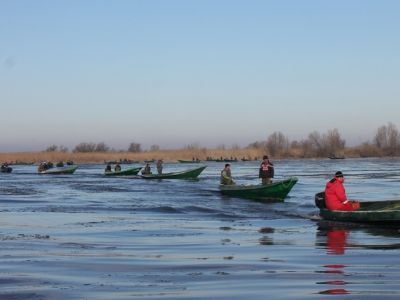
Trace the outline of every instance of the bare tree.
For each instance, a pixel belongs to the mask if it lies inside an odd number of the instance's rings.
[[[316,154],[314,154],[313,146],[310,140],[308,139],[304,140],[303,140],[299,143],[300,145],[301,153],[302,157],[311,157]]]
[[[110,149],[111,148],[104,143],[105,142],[101,142],[97,144],[94,150],[94,152],[108,152]]]
[[[399,132],[396,127],[393,123],[389,122],[387,126],[382,126],[378,128],[374,140],[375,145],[380,149],[384,151],[386,155],[394,155],[398,153],[399,152],[400,144],[400,137]]]
[[[151,145],[150,150],[151,151],[155,152],[153,151],[159,151],[160,150],[160,146],[156,144],[152,144],[154,145]]]
[[[46,148],[45,152],[54,152],[58,151],[58,146],[54,144]]]
[[[83,142],[77,145],[76,145],[73,151],[74,152],[94,152],[96,148],[96,144],[94,143],[89,143]]]
[[[326,149],[329,153],[334,155],[339,151],[343,150],[345,146],[345,140],[341,138],[339,131],[336,128],[332,130],[329,130],[327,134],[325,136],[324,134],[323,143]]]
[[[139,143],[131,142],[128,148],[129,153],[130,152],[134,152],[135,153],[142,152],[141,144]]]
[[[289,142],[288,138],[283,135],[283,133],[279,132],[273,132],[268,138],[266,144],[268,150],[271,155],[274,156],[279,154],[282,155],[283,153],[287,153],[289,146]]]

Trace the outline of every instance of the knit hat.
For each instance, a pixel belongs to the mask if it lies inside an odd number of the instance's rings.
[[[342,172],[341,171],[337,171],[335,174],[335,177],[343,177],[344,176]]]

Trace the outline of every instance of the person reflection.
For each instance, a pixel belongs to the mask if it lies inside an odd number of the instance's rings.
[[[323,266],[324,270],[320,272],[325,273],[324,279],[326,280],[317,283],[329,288],[317,292],[322,295],[344,295],[352,293],[346,289],[348,283],[343,279],[346,277],[345,270],[346,266],[342,264],[328,264]],[[336,227],[329,224],[321,223],[319,227],[319,235],[326,238],[326,242],[322,242],[325,247],[327,255],[344,255],[346,250],[347,244],[347,240],[349,236],[349,231],[345,229],[340,226]]]
[[[346,245],[348,236],[348,231],[341,229],[332,229],[327,232],[327,244],[326,242],[327,253],[331,255],[341,255],[345,254]]]

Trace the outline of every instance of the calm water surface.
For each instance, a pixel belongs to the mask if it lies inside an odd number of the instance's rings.
[[[383,228],[318,221],[313,195],[321,190],[334,172],[341,170],[347,175],[345,184],[349,198],[367,200],[400,199],[400,160],[370,159],[347,159],[343,160],[275,160],[276,180],[296,175],[300,180],[284,203],[268,204],[221,196],[216,189],[223,163],[210,163],[197,182],[176,180],[150,181],[134,178],[103,178],[103,165],[81,165],[73,176],[56,176],[36,175],[36,166],[14,166],[13,174],[0,174],[0,299],[300,299],[313,299],[345,297],[351,299],[400,299],[400,234],[398,228]],[[232,163],[233,175],[238,183],[257,183],[258,162]],[[164,172],[187,169],[196,166],[191,164],[165,164]]]

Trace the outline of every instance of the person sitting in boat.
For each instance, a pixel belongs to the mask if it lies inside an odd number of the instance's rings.
[[[142,173],[141,171],[142,175],[145,175],[152,174],[150,164],[148,163],[146,163],[145,167],[142,171]]]
[[[120,172],[121,171],[121,167],[120,164],[116,164],[115,169],[114,167],[115,172]]]
[[[329,181],[326,185],[325,192],[325,202],[326,206],[329,210],[350,211],[354,211],[360,208],[360,203],[356,201],[348,201],[345,190],[343,183],[344,183],[344,177],[343,172],[339,171],[335,173],[335,177]]]
[[[162,174],[163,164],[163,160],[161,159],[160,158],[157,162],[157,171],[160,176]]]
[[[38,167],[38,172],[42,172],[47,170],[48,169],[47,164],[46,162],[41,162]]]
[[[73,165],[74,164],[72,160],[69,160],[65,163],[68,165]]]
[[[7,162],[6,162],[2,164],[1,167],[1,172],[9,173],[13,170],[12,169]]]
[[[270,162],[268,157],[269,156],[265,155],[263,156],[263,160],[260,166],[259,171],[259,178],[263,179],[262,180],[262,184],[264,185],[272,183],[272,179],[274,176],[274,168],[273,163]]]
[[[231,173],[230,164],[225,164],[225,166],[223,170],[221,171],[220,184],[223,185],[234,185],[235,183],[232,178]]]
[[[105,167],[105,172],[108,173],[112,172],[112,168],[110,164],[107,164],[106,169]]]
[[[64,167],[64,163],[61,161],[57,163],[56,166],[57,167]]]

